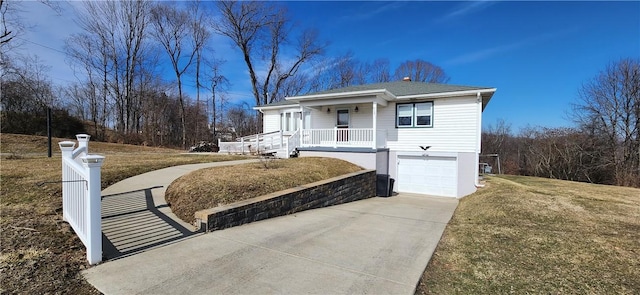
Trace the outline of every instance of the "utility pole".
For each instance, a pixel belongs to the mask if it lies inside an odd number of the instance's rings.
[[[218,77],[214,76],[212,79],[212,109],[213,137],[213,142],[217,144],[216,141],[217,136],[216,133],[216,102],[215,89],[217,85],[218,81]]]
[[[51,127],[52,115],[51,107],[48,107],[47,110],[47,127],[48,147],[48,157],[51,158],[52,156],[52,131]]]

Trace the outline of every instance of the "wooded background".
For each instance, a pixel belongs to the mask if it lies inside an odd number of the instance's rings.
[[[86,1],[74,17],[83,31],[67,39],[66,55],[76,74],[77,82],[61,86],[52,84],[47,69],[37,57],[19,53],[19,36],[26,26],[17,15],[21,3],[0,0],[0,64],[1,132],[46,135],[46,110],[51,107],[54,111],[53,136],[72,136],[79,132],[88,132],[95,140],[185,148],[201,141],[216,142],[219,137],[229,140],[261,131],[262,119],[251,107],[271,103],[289,96],[353,85],[400,80],[408,76],[414,81],[447,83],[449,78],[444,69],[421,58],[407,60],[392,70],[388,59],[383,57],[372,61],[359,61],[350,51],[336,57],[325,56],[330,40],[322,40],[316,28],[303,28],[298,35],[292,33],[293,22],[284,7],[274,2],[226,1],[204,4],[196,0],[183,5],[151,1]],[[567,116],[574,122],[574,126],[553,128],[532,126],[514,132],[508,121],[493,122],[483,133],[482,154],[500,154],[503,173],[529,175],[580,181],[640,187],[640,62],[638,58],[625,58],[612,62],[583,84]],[[252,103],[233,101],[225,90],[230,83],[220,69],[224,57],[215,56],[214,47],[230,45],[242,54],[252,89]],[[225,44],[214,44],[213,35],[224,36]],[[55,1],[41,1],[55,10]],[[496,167],[495,158],[482,158]],[[214,11],[223,17],[213,20]],[[173,78],[167,78],[167,64]]]

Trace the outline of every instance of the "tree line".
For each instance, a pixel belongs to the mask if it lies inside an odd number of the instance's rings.
[[[293,95],[361,84],[394,81],[409,77],[414,81],[445,83],[450,79],[442,68],[423,59],[407,60],[393,69],[388,59],[382,58],[371,61],[358,60],[352,52],[327,57],[328,43],[316,28],[293,28],[293,21],[283,5],[273,2],[251,1],[188,2],[179,4],[144,0],[128,1],[85,1],[75,17],[82,31],[69,37],[65,51],[79,81],[56,87],[47,74],[47,69],[37,57],[18,54],[19,34],[25,28],[16,13],[19,2],[0,1],[0,40],[2,132],[38,133],[46,108],[53,107],[57,117],[64,117],[68,125],[60,130],[72,130],[83,124],[96,139],[129,143],[184,147],[203,140],[249,135],[259,132],[262,120],[249,103],[231,100],[225,91],[231,83],[220,69],[225,57],[215,56],[215,48],[231,44],[243,57],[255,106],[268,104]],[[640,61],[630,58],[614,62],[592,79],[584,83],[570,113],[575,126],[559,128],[527,127],[514,134],[507,122],[500,122],[483,131],[483,154],[500,154],[503,172],[599,183],[640,186]],[[186,93],[185,86],[196,91]],[[42,1],[46,6],[56,2]]]
[[[186,146],[202,140],[210,140],[223,136],[241,136],[260,132],[262,120],[246,103],[231,101],[225,91],[231,83],[220,70],[225,58],[215,56],[215,48],[230,45],[212,37],[216,35],[225,37],[243,56],[255,106],[272,103],[288,96],[365,83],[399,80],[408,75],[415,81],[446,83],[448,77],[440,67],[420,59],[404,62],[392,73],[388,59],[379,59],[370,63],[358,60],[349,52],[337,57],[326,56],[328,45],[316,28],[293,29],[293,21],[283,5],[271,2],[253,1],[236,1],[167,3],[143,0],[84,1],[74,18],[82,30],[66,39],[65,52],[78,80],[70,85],[56,87],[46,75],[47,70],[37,59],[17,54],[16,37],[25,26],[17,16],[19,2],[0,1],[3,28],[0,32],[0,45],[2,49],[3,86],[24,80],[21,76],[30,76],[30,82],[13,84],[26,86],[2,93],[3,113],[22,114],[26,109],[15,108],[14,102],[52,107],[62,110],[88,124],[87,131],[97,139],[168,146]],[[12,130],[10,124],[5,124],[4,132]],[[196,90],[187,94],[185,88]],[[56,4],[42,0],[45,5]],[[39,88],[28,85],[47,85]]]
[[[584,83],[578,91],[578,96],[569,114],[576,126],[555,128],[541,127],[528,127],[515,134],[508,122],[500,120],[483,131],[482,154],[499,154],[502,173],[536,176],[595,183],[640,187],[640,59],[622,59],[611,64],[592,79]],[[496,158],[487,157],[482,160],[497,165]]]

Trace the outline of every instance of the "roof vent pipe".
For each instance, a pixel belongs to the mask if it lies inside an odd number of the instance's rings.
[[[405,81],[410,82],[411,80],[411,78],[407,76],[408,77],[404,77],[402,81]]]

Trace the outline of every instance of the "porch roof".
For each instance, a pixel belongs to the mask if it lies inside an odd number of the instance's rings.
[[[258,110],[279,109],[297,106],[298,102],[287,100],[283,100],[275,102],[266,105],[253,107],[253,109]]]

